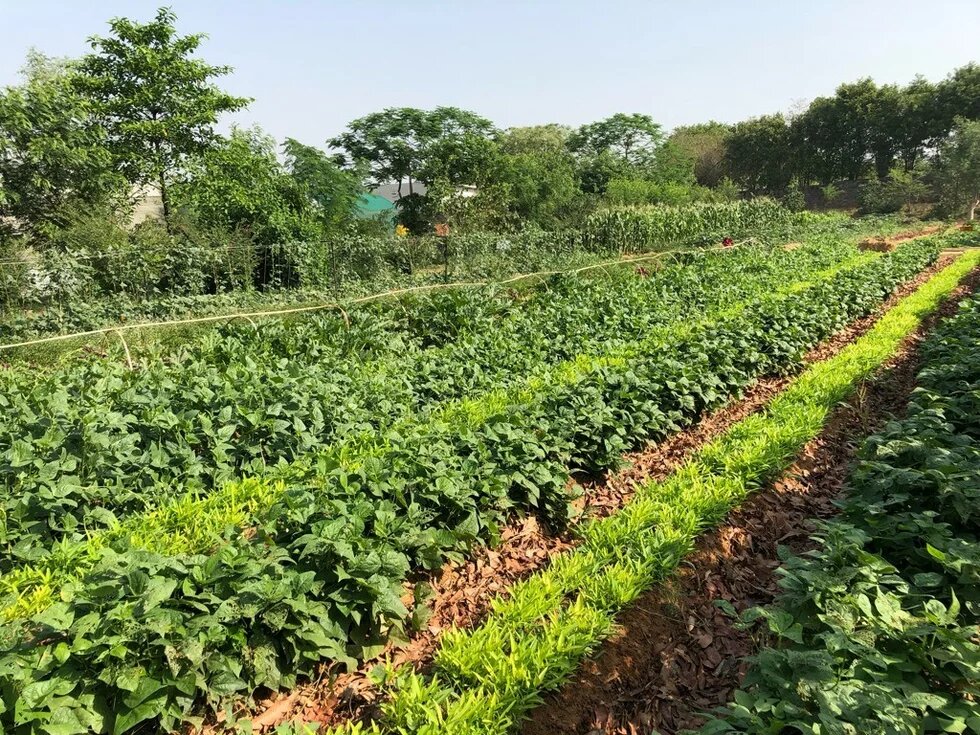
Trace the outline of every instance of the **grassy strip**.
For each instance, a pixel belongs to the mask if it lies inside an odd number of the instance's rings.
[[[52,547],[52,554],[41,562],[9,571],[0,581],[0,594],[16,595],[15,601],[0,610],[0,619],[10,620],[26,618],[46,608],[54,599],[58,589],[90,569],[105,549],[122,541],[125,546],[168,555],[203,553],[220,542],[228,528],[245,529],[262,522],[263,512],[281,500],[288,487],[285,482],[252,478],[229,483],[207,496],[188,494],[167,502],[156,509],[127,517],[108,530],[91,533],[83,544],[70,537]],[[481,397],[451,401],[433,411],[426,421],[452,423],[474,429],[509,406],[529,403],[535,393],[555,385],[574,385],[585,375],[609,366],[621,366],[662,341],[708,329],[718,320],[738,316],[748,304],[743,302],[691,323],[657,328],[637,343],[630,343],[602,355],[585,355],[547,368],[511,388],[490,391]],[[355,472],[367,459],[386,452],[386,439],[372,432],[347,438],[335,447],[347,472]],[[863,267],[880,258],[881,253],[860,253],[802,280],[777,289],[776,296],[800,293],[845,272]],[[396,435],[418,420],[414,416],[397,422],[390,430]]]
[[[815,551],[788,559],[781,570],[781,595],[773,607],[746,611],[742,622],[767,621],[772,642],[755,656],[747,677],[733,702],[702,728],[703,735],[732,732],[771,733],[791,728],[809,731],[814,723],[833,723],[836,732],[930,733],[980,731],[980,640],[977,635],[980,612],[980,419],[980,366],[975,357],[980,339],[980,299],[976,296],[930,336],[920,351],[924,364],[904,419],[891,423],[866,441],[849,480],[840,515],[817,529]]]
[[[497,600],[487,621],[473,632],[452,631],[444,635],[436,660],[436,675],[430,679],[413,674],[397,675],[383,726],[351,726],[334,732],[455,733],[503,734],[512,730],[524,713],[541,701],[542,693],[560,686],[590,651],[613,630],[615,614],[653,584],[669,575],[693,548],[698,535],[721,520],[740,501],[784,470],[803,446],[820,432],[829,413],[860,381],[870,376],[980,261],[980,252],[963,255],[880,319],[872,330],[829,360],[810,367],[761,414],[751,416],[697,453],[690,463],[663,482],[644,485],[623,512],[585,527],[580,548],[559,558],[547,570],[513,587],[510,597]]]

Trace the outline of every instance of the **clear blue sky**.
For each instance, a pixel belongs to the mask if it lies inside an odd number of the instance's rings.
[[[169,0],[0,0],[0,85],[12,83],[31,45],[50,55],[79,55],[87,50],[86,37],[106,32],[106,20],[119,15],[148,20],[158,5],[167,4],[178,14],[180,31],[209,33],[200,55],[211,62],[235,66],[235,73],[222,82],[229,91],[256,98],[250,109],[233,120],[246,125],[257,123],[280,140],[288,135],[319,146],[353,118],[389,106],[457,105],[481,113],[502,127],[552,122],[576,125],[620,111],[648,113],[667,127],[712,119],[728,122],[792,107],[796,102],[831,93],[838,83],[869,75],[880,82],[907,82],[918,72],[936,81],[955,67],[980,58],[980,0],[740,0],[688,1],[429,0]]]

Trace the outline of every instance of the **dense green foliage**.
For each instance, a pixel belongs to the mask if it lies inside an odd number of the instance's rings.
[[[703,187],[717,187],[727,175],[725,156],[730,127],[724,124],[712,121],[712,122],[678,127],[671,131],[668,141],[687,154],[693,163],[693,173],[697,184]]]
[[[624,179],[616,178],[608,182],[604,196],[605,201],[614,206],[662,204],[671,205],[685,205],[697,202],[724,202],[739,199],[738,191],[730,181],[726,181],[713,189],[689,183],[682,183],[669,180],[662,182],[646,179],[628,178]]]
[[[393,312],[387,319],[402,323],[401,345],[386,333],[349,331],[337,320],[312,325],[316,340],[273,330],[253,358],[217,339],[202,344],[212,368],[230,374],[267,369],[285,372],[241,387],[235,404],[265,383],[280,381],[279,400],[265,403],[258,425],[247,415],[200,422],[208,437],[195,455],[219,459],[253,440],[232,441],[236,433],[253,428],[299,439],[293,463],[275,470],[284,483],[252,480],[227,484],[205,496],[170,499],[157,509],[121,519],[87,517],[110,528],[87,539],[50,548],[24,543],[38,562],[4,575],[11,621],[0,632],[8,652],[0,660],[4,726],[20,730],[74,732],[90,727],[120,732],[148,718],[172,728],[204,693],[213,701],[261,686],[287,686],[325,658],[343,661],[369,654],[392,627],[407,624],[400,586],[412,569],[432,569],[479,538],[492,539],[500,522],[515,508],[534,509],[558,523],[567,515],[569,469],[598,470],[615,464],[626,446],[671,432],[765,373],[792,368],[806,349],[856,316],[868,313],[894,288],[936,257],[936,245],[923,241],[883,256],[866,256],[782,289],[760,278],[738,302],[729,300],[720,263],[717,279],[687,278],[698,295],[705,280],[719,288],[722,310],[698,322],[658,327],[655,309],[617,306],[635,297],[669,305],[669,283],[643,276],[588,283],[579,278],[551,283],[534,306],[500,319],[507,298],[489,299],[489,312],[477,301],[452,295],[421,303],[424,318],[414,324]],[[290,388],[330,355],[332,338],[346,348],[345,366],[372,365],[371,414],[358,418],[356,393],[333,379],[341,392],[321,399],[316,411],[338,404],[354,411],[335,442],[322,447],[310,428],[318,419],[313,412],[299,424],[286,412],[315,388]],[[392,410],[406,386],[401,369],[389,378],[371,352],[395,351],[387,363],[397,367],[403,350],[411,358],[413,334],[429,345],[424,355],[462,355],[477,334],[490,340],[467,356],[476,366],[460,383],[458,356],[440,372],[422,373],[416,389],[437,399],[466,396],[408,416]],[[141,411],[139,393],[125,390],[125,378],[105,376],[84,384],[138,403],[97,416],[114,417],[110,432],[126,429],[132,411]],[[555,303],[564,322],[545,333],[546,355],[516,326]],[[731,283],[742,282],[767,261],[806,263],[803,253],[778,251],[744,256],[746,269]],[[514,362],[481,393],[480,374],[494,366],[480,357],[498,334],[502,349],[488,352]],[[58,526],[75,503],[70,497],[61,511],[30,527],[40,533],[65,532]],[[214,401],[212,383],[195,388],[182,376],[178,392]],[[168,472],[170,458],[150,451],[151,473]],[[16,472],[34,473],[32,458],[15,453]],[[548,365],[550,350],[563,345],[571,359]],[[566,331],[578,306],[585,334]],[[258,466],[280,458],[256,446]],[[166,418],[147,437],[181,426]],[[682,300],[685,319],[702,296]],[[189,457],[188,442],[177,438],[177,456]],[[559,323],[553,313],[530,333]],[[55,444],[68,447],[62,429],[54,429]],[[233,329],[226,338],[244,340],[248,330]],[[87,487],[58,483],[70,495]],[[46,490],[34,496],[42,505],[52,499]],[[43,410],[73,411],[62,402]],[[538,366],[522,366],[526,351]],[[603,338],[588,346],[593,329]],[[529,371],[527,380],[506,380]],[[292,364],[274,354],[291,353]]]
[[[840,518],[820,526],[817,550],[788,560],[782,570],[782,593],[774,608],[750,610],[745,620],[765,619],[772,635],[772,644],[755,657],[746,680],[734,703],[702,732],[910,733],[973,732],[980,730],[980,646],[977,639],[980,606],[980,367],[976,360],[980,334],[980,299],[972,298],[922,348],[924,364],[905,419],[893,422],[866,442],[851,478]]]
[[[138,234],[131,232],[135,205],[145,200],[161,199],[164,236],[154,235],[155,245],[168,252],[167,259],[199,262],[204,273],[214,270],[214,278],[179,275],[172,267],[165,277],[134,282],[123,274],[121,291],[147,297],[167,291],[184,294],[219,292],[228,286],[228,250],[254,249],[249,258],[233,258],[237,276],[244,269],[244,282],[270,286],[268,246],[297,241],[317,242],[325,235],[354,232],[353,208],[363,186],[359,176],[342,170],[321,152],[291,140],[286,146],[286,166],[277,159],[276,143],[257,130],[224,137],[215,129],[219,116],[242,109],[249,100],[224,93],[212,81],[230,72],[230,67],[213,65],[196,57],[204,34],[178,35],[175,14],[163,7],[146,23],[114,18],[108,36],[89,39],[93,51],[79,60],[52,61],[32,52],[22,83],[0,91],[0,257],[29,274],[26,284],[38,283],[46,296],[69,294],[77,299],[86,284],[74,284],[74,278],[47,278],[50,270],[71,271],[70,262],[112,249],[97,233],[99,223],[117,242],[128,237],[136,258],[151,272],[157,264],[142,256]],[[3,273],[4,306],[11,304],[9,280],[21,290],[25,283]]]
[[[317,210],[310,205],[309,193],[282,168],[277,158],[277,147],[274,140],[257,130],[243,130],[235,128],[226,140],[212,146],[190,165],[185,179],[173,187],[172,198],[187,210],[196,222],[204,222],[221,232],[243,231],[248,237],[243,241],[266,247],[282,243],[316,241],[322,233],[322,224]]]
[[[791,122],[777,115],[728,126],[714,123],[681,127],[667,135],[649,115],[617,113],[574,129],[554,124],[501,131],[479,114],[454,107],[390,108],[358,118],[327,142],[332,153],[287,138],[282,146],[256,128],[220,135],[218,117],[241,109],[248,101],[224,92],[213,83],[231,70],[197,58],[204,35],[177,33],[175,14],[163,7],[146,23],[119,17],[110,22],[108,35],[90,38],[92,52],[77,61],[53,62],[33,53],[23,83],[0,91],[0,259],[11,263],[0,275],[0,309],[55,305],[66,310],[70,324],[99,297],[122,295],[120,313],[132,313],[131,302],[172,294],[181,297],[254,287],[323,289],[366,269],[344,257],[347,250],[368,256],[369,270],[381,264],[407,267],[392,239],[379,259],[377,234],[391,235],[392,215],[372,219],[358,205],[361,193],[379,183],[399,187],[398,219],[425,240],[439,223],[453,235],[491,232],[520,238],[525,229],[562,233],[581,228],[593,210],[607,206],[733,201],[749,192],[781,196],[793,211],[805,208],[807,184],[865,176],[871,160],[882,181],[866,185],[860,199],[866,211],[891,212],[942,193],[948,214],[970,207],[975,165],[956,153],[969,136],[959,132],[945,148],[956,116],[976,120],[980,85],[976,66],[965,66],[937,85],[918,79],[902,89],[865,80],[841,86],[833,98],[820,98]],[[162,197],[162,227],[133,232],[134,205]]]
[[[971,63],[956,70],[939,83],[932,83],[919,76],[903,88],[896,85],[877,85],[869,78],[840,85],[832,97],[817,97],[800,113],[790,118],[780,114],[762,116],[736,124],[724,141],[727,171],[748,192],[781,195],[791,186],[823,185],[842,180],[891,179],[896,166],[907,174],[931,158],[933,151],[948,138],[959,116],[973,121],[980,118],[980,66]]]
[[[431,111],[414,108],[389,108],[352,121],[347,130],[330,141],[332,146],[344,150],[350,161],[369,165],[374,179],[377,183],[405,181],[406,195],[414,194],[414,182],[433,183],[433,178],[424,176],[426,169],[431,169],[448,142],[467,143],[493,132],[493,124],[488,120],[468,111],[453,107],[438,107]],[[456,171],[442,171],[451,179],[456,178]]]
[[[208,151],[216,138],[214,127],[220,114],[241,109],[250,101],[224,93],[210,81],[230,72],[230,67],[215,66],[191,57],[203,41],[203,34],[178,36],[175,28],[176,16],[170,9],[161,8],[152,21],[142,24],[122,17],[110,21],[111,36],[89,39],[94,52],[81,59],[74,83],[91,104],[93,123],[106,132],[106,147],[113,159],[113,167],[122,172],[130,183],[139,186],[154,183],[161,193],[165,221],[170,218],[169,187],[187,157]]]
[[[818,232],[849,234],[898,224],[876,220],[850,222],[842,218],[795,216],[766,202],[743,202],[724,207],[648,209],[641,240],[630,241],[631,234],[609,227],[609,217],[589,219],[581,229],[552,231],[530,228],[508,233],[461,232],[442,237],[401,238],[355,235],[274,245],[274,234],[298,226],[315,227],[316,217],[291,218],[290,202],[296,203],[296,183],[278,176],[269,168],[272,152],[243,168],[234,163],[240,181],[218,176],[194,192],[202,207],[226,213],[215,217],[246,216],[257,222],[256,212],[248,209],[247,190],[265,187],[270,195],[260,201],[277,207],[262,214],[264,247],[255,244],[256,229],[223,247],[215,244],[213,234],[180,222],[181,238],[166,235],[155,223],[146,223],[130,233],[118,222],[107,228],[105,215],[82,216],[60,236],[68,253],[50,251],[12,262],[0,277],[0,343],[39,336],[91,329],[119,321],[220,313],[244,305],[323,302],[367,292],[453,280],[489,279],[585,264],[625,253],[720,243],[724,236],[749,234],[769,244]],[[254,273],[267,285],[261,294],[248,287]]]
[[[266,322],[256,328],[243,321],[218,327],[172,355],[149,355],[136,371],[96,356],[38,375],[31,366],[2,372],[1,425],[5,524],[3,557],[32,558],[50,534],[61,539],[111,523],[115,514],[141,509],[191,488],[209,488],[239,473],[263,474],[267,466],[292,459],[361,431],[383,429],[436,403],[507,388],[560,363],[632,343],[697,316],[706,317],[786,283],[804,281],[854,256],[849,246],[829,245],[762,254],[749,250],[690,256],[685,264],[666,267],[643,279],[630,266],[607,278],[551,278],[547,286],[519,296],[498,288],[404,298],[401,310],[381,305],[309,315],[298,322]]]
[[[694,453],[690,461],[664,480],[641,485],[631,501],[615,515],[583,525],[576,550],[552,559],[549,566],[495,599],[486,620],[473,630],[453,630],[443,633],[431,672],[388,671],[390,698],[382,704],[381,722],[351,724],[329,731],[335,735],[390,734],[405,735],[501,735],[517,731],[525,711],[541,702],[544,693],[567,682],[584,656],[615,630],[615,615],[647,589],[670,575],[694,548],[699,535],[716,524],[753,491],[776,478],[820,431],[834,407],[854,392],[857,383],[877,372],[906,338],[980,260],[974,252],[942,271],[878,320],[871,330],[832,358],[811,366],[761,412],[752,415]],[[781,722],[765,732],[782,732]]]
[[[125,183],[111,167],[111,155],[106,147],[104,130],[91,124],[92,104],[75,93],[74,80],[78,72],[76,63],[49,59],[36,52],[31,52],[22,71],[24,83],[0,93],[0,244],[10,224],[3,217],[18,218],[29,232],[43,233],[61,224],[64,208],[74,202],[97,203],[119,195]]]
[[[945,142],[940,151],[938,168],[941,182],[942,201],[947,210],[951,213],[966,211],[969,219],[974,221],[977,208],[980,207],[980,120],[972,121],[961,119],[957,123],[949,140]]]
[[[639,252],[672,244],[719,242],[726,238],[741,238],[754,233],[781,227],[791,219],[791,213],[775,201],[760,198],[755,200],[713,204],[703,204],[680,208],[660,206],[611,209],[602,210],[590,216],[585,225],[585,238],[597,247],[613,247],[625,252]]]

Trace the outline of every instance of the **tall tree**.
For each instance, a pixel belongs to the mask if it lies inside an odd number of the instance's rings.
[[[523,222],[532,223],[545,228],[559,227],[565,220],[585,210],[575,160],[567,148],[567,141],[571,133],[570,129],[559,125],[544,125],[509,129],[499,136],[498,141],[502,156],[502,181],[507,188],[507,198],[511,211]]]
[[[646,165],[652,157],[654,151],[664,138],[661,126],[653,121],[650,116],[637,113],[632,114],[618,113],[608,118],[581,126],[570,139],[570,146],[573,151],[596,155],[609,152],[621,158],[628,166],[636,168]]]
[[[966,211],[971,221],[975,219],[977,210],[980,205],[980,120],[969,120],[959,117],[955,122],[951,136],[940,148],[937,168],[943,202],[949,211],[955,213]]]
[[[937,100],[943,124],[943,134],[948,133],[957,123],[957,117],[972,120],[980,119],[980,64],[970,63],[955,70],[943,81],[939,85]]]
[[[206,36],[202,34],[178,35],[175,27],[176,15],[168,9],[160,8],[152,21],[143,24],[122,17],[110,21],[111,34],[107,37],[92,37],[90,43],[94,52],[84,57],[76,80],[78,88],[91,99],[96,120],[108,133],[109,144],[119,168],[131,183],[138,185],[154,184],[159,188],[165,219],[169,224],[171,214],[170,185],[189,157],[201,155],[213,147],[217,139],[214,127],[220,114],[243,109],[251,100],[222,92],[211,80],[230,73],[231,67],[213,65],[192,57]]]
[[[694,175],[699,185],[713,187],[720,183],[725,174],[724,169],[726,141],[730,132],[729,126],[712,121],[707,123],[678,127],[672,131],[667,141],[688,154],[694,160]]]
[[[293,241],[315,240],[320,237],[322,225],[307,189],[300,186],[278,161],[276,140],[257,128],[246,129],[234,128],[228,138],[218,140],[202,155],[189,162],[188,175],[174,184],[173,200],[194,215],[198,221],[210,227],[246,232],[257,245],[272,245]]]
[[[733,126],[726,147],[726,167],[732,179],[745,189],[755,193],[779,194],[787,187],[793,175],[790,129],[782,113],[750,119]]]
[[[451,141],[489,137],[495,130],[490,121],[472,112],[453,107],[438,107],[430,111],[414,108],[389,108],[352,121],[347,130],[329,141],[329,145],[346,152],[347,162],[353,165],[364,163],[370,167],[371,175],[376,184],[398,182],[400,195],[402,181],[407,182],[409,195],[414,194],[414,181],[426,179],[424,170],[428,165],[431,171],[433,151]]]
[[[678,145],[668,140],[661,144],[654,153],[650,162],[646,168],[645,178],[658,183],[665,184],[669,183],[690,186],[696,184],[695,169],[695,159],[693,155]]]
[[[23,83],[0,91],[0,182],[6,195],[0,203],[0,215],[14,218],[30,231],[35,232],[50,224],[56,224],[65,205],[73,201],[83,204],[98,202],[123,190],[124,184],[114,172],[103,129],[91,124],[91,109],[87,100],[76,93],[72,82],[76,71],[74,62],[52,59],[32,50],[22,71]]]
[[[872,158],[878,178],[883,179],[889,176],[896,158],[902,146],[902,116],[905,111],[903,91],[897,85],[885,85],[875,88],[873,82],[863,103],[861,112],[863,116],[864,134],[867,141],[868,151]]]
[[[928,149],[934,146],[948,132],[942,121],[939,107],[937,86],[920,76],[918,76],[901,90],[896,139],[898,154],[906,171],[912,171]]]
[[[357,201],[363,189],[357,174],[340,168],[335,160],[317,147],[305,145],[291,138],[287,138],[283,146],[286,159],[286,169],[300,188],[315,205],[324,224],[325,231],[338,230],[351,222]]]
[[[541,125],[509,128],[497,137],[503,153],[514,155],[528,153],[538,155],[546,153],[557,153],[568,154],[568,143],[574,132],[569,126],[553,123]]]

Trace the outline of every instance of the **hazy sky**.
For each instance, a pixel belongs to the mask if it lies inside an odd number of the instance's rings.
[[[170,0],[181,32],[208,32],[201,57],[236,69],[222,84],[231,92],[256,98],[248,111],[237,115],[233,121],[260,125],[279,139],[289,136],[320,146],[353,118],[389,106],[457,105],[481,113],[502,127],[551,122],[576,125],[620,111],[648,113],[667,127],[712,119],[728,122],[792,107],[796,102],[832,92],[838,83],[869,75],[880,82],[907,82],[918,72],[935,81],[969,60],[980,61],[980,0],[741,0],[603,1],[511,0],[352,0],[340,1],[285,0]],[[164,0],[0,0],[0,85],[12,83],[31,45],[50,55],[79,55],[87,50],[86,37],[106,32],[106,20],[120,15],[146,21]]]

